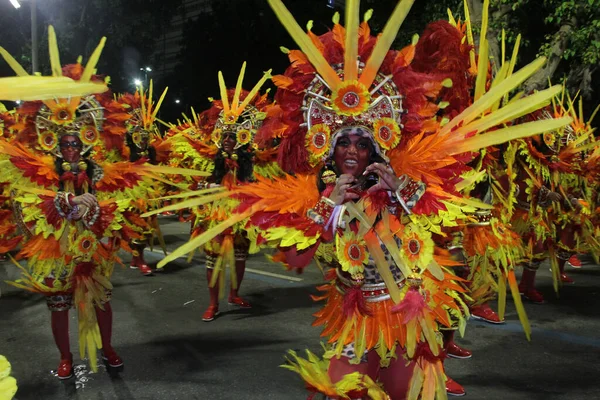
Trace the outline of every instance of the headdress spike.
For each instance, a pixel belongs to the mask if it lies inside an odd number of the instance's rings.
[[[402,0],[397,5],[386,25],[376,44],[359,80],[365,87],[369,88],[373,82],[385,57],[393,42],[402,24],[415,0]]]
[[[358,41],[359,35],[358,33],[360,21],[360,0],[347,0],[345,18],[345,47],[344,70],[344,81],[355,80],[358,78],[358,67],[357,63],[358,57]]]
[[[219,71],[218,74],[218,79],[220,91],[221,98],[224,110],[227,114],[230,110],[229,99],[228,100],[227,88],[221,71]]]
[[[56,36],[55,31],[51,24],[48,28],[48,32],[49,52],[52,74],[54,77],[62,76],[62,71],[57,40]]]
[[[87,63],[83,73],[80,79],[81,82],[89,82],[95,70],[103,49],[105,45],[106,41],[106,37],[102,37],[98,45],[92,54],[90,58]]]
[[[232,103],[232,110],[237,113],[237,112],[241,110],[238,110],[239,100],[242,88],[246,67],[246,61],[244,61],[243,65],[242,65],[235,89],[235,91]]]
[[[312,41],[299,25],[291,14],[280,0],[267,0],[283,25],[313,65],[317,71],[329,85],[333,89],[337,88],[341,83],[339,76],[329,64],[321,52],[316,47]]]

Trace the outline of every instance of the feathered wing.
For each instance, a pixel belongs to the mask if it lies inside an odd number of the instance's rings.
[[[9,183],[14,186],[17,185],[32,186],[42,188],[49,188],[58,185],[58,175],[55,168],[53,156],[34,153],[18,143],[13,144],[4,140],[0,140],[0,164],[4,170],[0,177],[0,181]]]

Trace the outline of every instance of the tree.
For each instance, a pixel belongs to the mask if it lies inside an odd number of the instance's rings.
[[[490,9],[490,28],[488,35],[492,55],[497,58],[499,54],[499,36],[502,29],[506,30],[509,38],[512,42],[518,33],[523,33],[527,57],[531,59],[534,53],[548,57],[546,65],[526,83],[525,88],[529,91],[538,90],[547,85],[549,80],[556,82],[566,77],[568,86],[572,93],[580,91],[584,99],[592,99],[593,92],[598,85],[592,85],[592,78],[600,65],[600,0],[491,0]],[[468,0],[474,21],[479,21],[484,0]]]

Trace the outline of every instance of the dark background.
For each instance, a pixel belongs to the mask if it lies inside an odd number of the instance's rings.
[[[250,89],[266,70],[273,68],[273,74],[282,73],[289,64],[286,56],[278,49],[282,46],[293,49],[297,47],[274,15],[266,0],[207,0],[202,3],[202,11],[196,18],[188,18],[190,2],[182,0],[37,0],[39,41],[39,62],[43,74],[50,74],[47,47],[47,25],[53,24],[57,33],[62,65],[72,63],[82,54],[84,64],[102,36],[107,36],[108,40],[98,67],[98,73],[110,76],[113,92],[135,91],[134,79],[153,79],[158,91],[169,85],[169,93],[160,115],[162,120],[173,121],[193,106],[198,112],[208,107],[208,97],[218,97],[217,71],[222,70],[228,85],[233,86],[244,61],[248,63],[244,87]],[[7,49],[27,70],[31,69],[31,37],[30,0],[20,0],[22,7],[16,10],[8,0],[0,0],[0,45]],[[400,48],[408,44],[414,34],[422,32],[427,23],[436,19],[447,18],[447,8],[451,8],[457,16],[462,15],[462,0],[422,0],[415,3],[395,42],[395,47]],[[286,0],[285,4],[303,28],[310,19],[314,21],[313,32],[321,35],[333,26],[331,19],[335,11],[340,11],[343,19],[344,0]],[[526,19],[527,23],[519,28],[525,39],[521,49],[519,63],[524,64],[532,60],[551,27],[545,26],[542,18],[526,18],[528,9],[520,8],[515,18]],[[177,66],[169,73],[163,73],[166,64],[161,52],[165,46],[164,35],[172,29],[172,16],[180,16],[184,22],[178,39]],[[370,22],[373,33],[379,33],[398,0],[362,0],[361,13],[372,7],[375,11]],[[589,114],[600,100],[596,89],[593,97],[584,103]],[[553,80],[558,80],[568,72],[569,64],[563,61]],[[9,76],[13,73],[4,62],[0,61],[0,76]],[[149,65],[153,71],[145,75],[140,69]]]

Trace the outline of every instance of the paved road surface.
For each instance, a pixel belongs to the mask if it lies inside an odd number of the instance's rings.
[[[315,267],[301,275],[290,274],[267,262],[262,255],[249,258],[247,274],[240,293],[255,306],[250,310],[237,310],[222,302],[222,316],[210,323],[201,322],[201,316],[208,303],[204,265],[198,255],[191,264],[178,260],[153,277],[144,277],[133,269],[116,267],[113,280],[115,288],[112,305],[115,315],[113,345],[125,361],[125,370],[111,377],[103,368],[97,373],[90,373],[86,363],[77,359],[76,378],[62,383],[51,374],[60,360],[51,335],[45,300],[40,296],[26,293],[4,284],[4,280],[17,278],[18,272],[9,263],[0,264],[0,353],[8,357],[19,384],[17,399],[80,399],[84,400],[135,399],[200,399],[229,400],[306,399],[302,382],[292,373],[279,367],[287,349],[319,351],[319,330],[310,326],[312,313],[318,308],[309,297],[323,278]],[[447,365],[448,374],[466,387],[468,399],[546,400],[551,399],[600,399],[600,267],[588,263],[583,269],[569,271],[577,284],[563,287],[559,299],[554,295],[548,270],[541,271],[538,285],[549,301],[544,305],[525,304],[533,326],[533,339],[529,344],[522,333],[514,309],[509,302],[506,325],[497,326],[471,321],[464,339],[458,341],[475,352],[471,360],[448,360]],[[171,218],[161,217],[161,224],[171,248],[186,241],[189,227]],[[71,343],[76,354],[76,318],[72,311]],[[147,260],[156,263],[163,255],[147,252]]]

